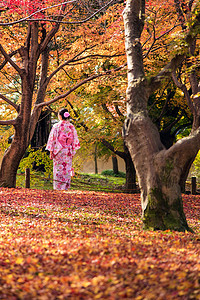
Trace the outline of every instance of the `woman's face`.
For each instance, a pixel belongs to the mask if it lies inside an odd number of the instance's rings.
[[[62,118],[60,114],[58,114],[58,119],[61,120],[62,120]]]

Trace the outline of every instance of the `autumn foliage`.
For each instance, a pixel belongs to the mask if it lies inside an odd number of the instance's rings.
[[[199,245],[200,235],[200,221],[199,216],[200,196],[184,196],[184,209],[190,226],[195,230],[195,234],[166,231],[162,232],[142,231],[141,210],[139,195],[120,194],[74,191],[63,192],[53,191],[0,188],[1,227],[0,254],[0,299],[133,299],[200,299],[200,249]]]

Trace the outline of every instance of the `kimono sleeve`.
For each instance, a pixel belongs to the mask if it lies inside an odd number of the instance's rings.
[[[52,151],[55,156],[62,148],[62,147],[58,141],[58,130],[57,126],[53,126],[49,135],[48,142],[47,140],[46,150]]]
[[[77,132],[74,126],[73,127],[73,136],[72,151],[72,155],[74,156],[76,152],[80,147],[80,143],[78,137]]]
[[[55,127],[52,127],[52,128],[49,135],[46,147],[46,150],[53,151],[55,147],[56,141],[56,131]]]

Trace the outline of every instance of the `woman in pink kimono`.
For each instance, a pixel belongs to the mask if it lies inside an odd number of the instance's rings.
[[[72,159],[76,152],[80,147],[80,145],[75,127],[69,122],[69,116],[70,118],[69,112],[65,109],[61,109],[58,114],[59,122],[52,127],[48,140],[47,144],[46,149],[50,151],[50,158],[53,159],[53,188],[57,190],[67,190],[70,188],[72,169]]]

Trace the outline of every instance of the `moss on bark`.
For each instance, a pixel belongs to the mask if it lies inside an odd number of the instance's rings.
[[[188,226],[183,209],[182,200],[181,198],[176,199],[170,206],[168,200],[159,188],[153,188],[149,194],[148,199],[148,204],[143,214],[143,219],[144,229],[153,230],[173,230],[182,232],[187,231],[193,232],[191,228]]]

